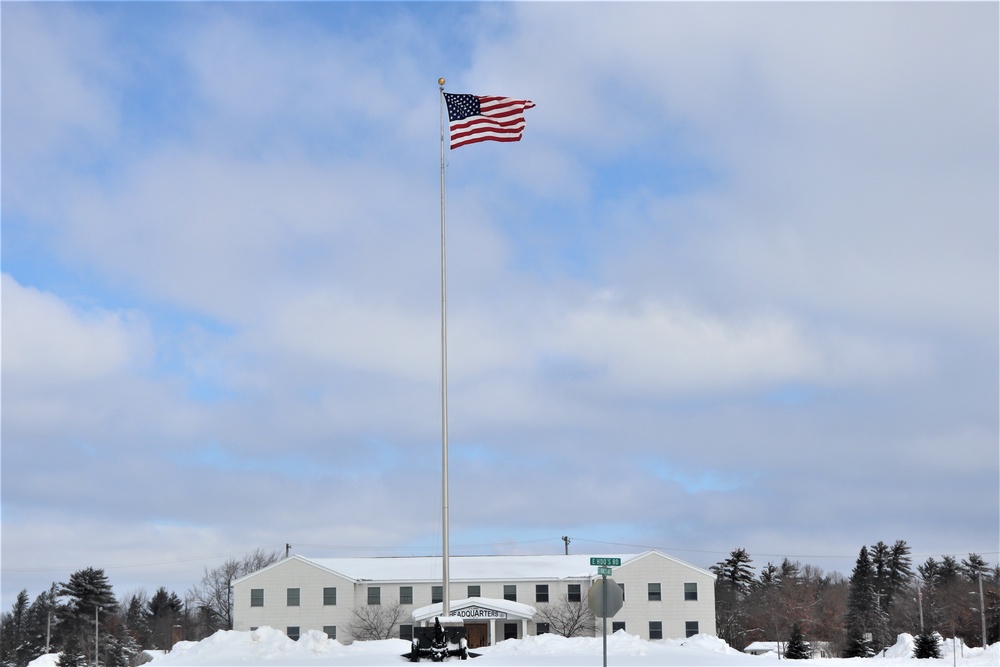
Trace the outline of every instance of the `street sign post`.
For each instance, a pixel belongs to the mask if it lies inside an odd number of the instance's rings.
[[[602,620],[603,667],[607,667],[607,617],[613,616],[622,608],[624,601],[624,595],[620,586],[612,579],[607,578],[611,571],[610,567],[602,566],[598,569],[603,579],[595,582],[588,591],[588,606],[594,614]],[[592,564],[595,559],[591,558]],[[606,559],[610,560],[620,560],[618,559]]]

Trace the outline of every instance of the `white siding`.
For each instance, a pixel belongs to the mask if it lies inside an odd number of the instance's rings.
[[[352,619],[354,606],[368,604],[368,588],[379,586],[382,605],[398,602],[401,585],[413,588],[413,604],[404,605],[403,624],[413,624],[411,610],[432,604],[432,587],[441,584],[427,580],[357,581],[329,569],[336,565],[336,559],[323,559],[324,566],[300,556],[294,556],[234,582],[234,629],[244,631],[267,625],[283,631],[290,627],[299,627],[301,635],[311,629],[320,630],[327,626],[336,626],[338,640],[347,643],[353,640],[347,629]],[[626,599],[623,609],[612,619],[608,619],[609,633],[613,622],[625,621],[627,633],[649,639],[649,621],[661,621],[664,638],[684,638],[686,621],[698,621],[700,633],[715,634],[714,575],[657,552],[648,552],[639,556],[623,558],[624,565],[615,569],[612,578],[626,586]],[[504,599],[504,585],[517,585],[517,602],[537,607],[536,584],[548,584],[550,605],[560,602],[567,593],[569,584],[579,584],[583,603],[592,581],[598,579],[595,566],[592,577],[546,578],[514,578],[450,582],[451,601],[467,598],[469,584],[480,585],[480,597]],[[684,601],[684,583],[698,583],[698,601]],[[337,588],[337,605],[323,605],[323,590],[326,586]],[[648,583],[660,583],[661,601],[648,601]],[[300,588],[300,606],[287,606],[288,588]],[[264,606],[251,607],[251,589],[263,589]],[[535,633],[535,623],[529,623],[529,633]],[[601,622],[598,618],[596,633],[600,634]]]
[[[707,572],[667,558],[655,552],[651,552],[614,570],[612,577],[618,584],[625,584],[625,604],[615,617],[608,619],[609,633],[613,622],[626,622],[626,633],[649,639],[649,621],[662,621],[663,638],[685,638],[686,621],[698,621],[700,633],[714,635],[716,631],[715,622],[714,576]],[[684,601],[684,585],[688,582],[698,583],[698,601]],[[648,583],[660,583],[661,601],[648,601]]]
[[[354,582],[326,571],[304,560],[292,557],[234,583],[234,629],[244,631],[266,625],[284,631],[291,626],[299,626],[303,634],[310,629],[322,630],[324,626],[337,626],[337,639],[347,639],[346,630],[355,602]],[[323,604],[323,591],[324,587],[337,587],[337,604],[333,606]],[[300,606],[290,608],[287,604],[287,592],[289,588],[300,588]],[[264,605],[260,607],[250,607],[251,589],[264,589]]]

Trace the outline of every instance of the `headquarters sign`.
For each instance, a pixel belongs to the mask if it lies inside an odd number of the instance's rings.
[[[502,611],[475,606],[450,611],[451,616],[477,620],[496,619],[507,619],[507,613]]]

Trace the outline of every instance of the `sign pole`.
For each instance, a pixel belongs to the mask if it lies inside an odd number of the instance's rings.
[[[608,607],[607,596],[607,574],[602,574],[603,584],[602,588],[603,602],[605,612],[602,616],[602,626],[603,660],[603,667],[607,667],[607,615],[606,611]]]

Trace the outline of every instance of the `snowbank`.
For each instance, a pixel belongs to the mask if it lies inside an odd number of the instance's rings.
[[[310,630],[297,641],[290,640],[283,632],[267,627],[251,632],[221,631],[201,642],[179,642],[170,652],[157,656],[148,665],[152,667],[363,667],[371,665],[401,665],[406,662],[401,656],[409,651],[409,643],[398,639],[354,643],[346,646],[320,632]],[[774,657],[748,655],[735,650],[714,636],[699,635],[686,639],[647,641],[620,631],[608,637],[608,665],[614,667],[773,667]],[[546,634],[501,642],[495,646],[476,649],[481,655],[472,662],[460,663],[471,667],[599,667],[602,663],[602,641],[601,637],[568,639],[556,635]],[[1000,643],[986,648],[971,648],[947,638],[942,643],[942,660],[915,661],[912,657],[913,636],[904,634],[882,654],[871,659],[812,659],[802,667],[889,667],[896,664],[911,667],[1000,667]],[[58,654],[48,654],[31,662],[28,667],[57,667]]]
[[[253,663],[264,665],[373,664],[388,664],[411,649],[409,642],[397,639],[367,642],[356,642],[348,647],[319,631],[311,630],[301,636],[297,641],[289,639],[285,633],[270,627],[262,627],[252,632],[220,631],[200,642],[178,642],[170,652],[147,663],[153,667],[184,666],[223,666]]]

